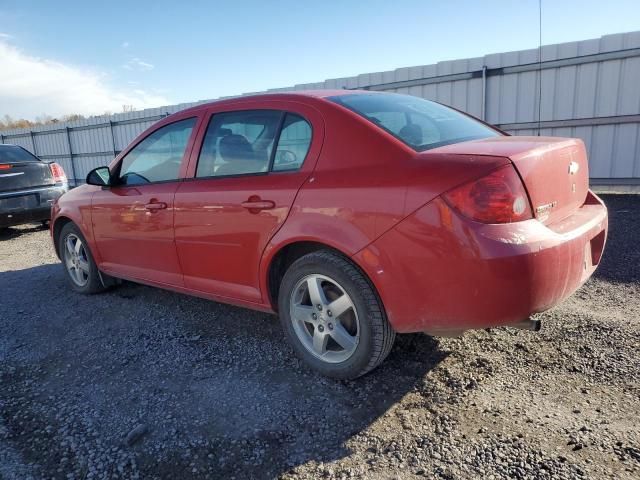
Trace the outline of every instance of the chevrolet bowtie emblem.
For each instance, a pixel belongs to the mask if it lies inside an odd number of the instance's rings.
[[[577,173],[579,169],[579,165],[577,162],[573,162],[573,161],[569,163],[568,172],[571,175],[573,175]]]

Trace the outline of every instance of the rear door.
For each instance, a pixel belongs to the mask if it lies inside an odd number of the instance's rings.
[[[182,286],[183,282],[175,248],[173,227],[174,213],[174,195],[183,176],[197,129],[198,119],[195,115],[160,126],[141,140],[125,154],[119,163],[112,168],[113,186],[96,191],[92,199],[92,221],[94,236],[101,259],[100,267],[108,273],[167,285]]]
[[[260,303],[259,266],[262,253],[268,242],[286,220],[298,190],[313,170],[321,148],[323,132],[321,117],[314,109],[295,102],[262,102],[255,106],[243,104],[243,110],[219,112],[211,111],[206,129],[201,129],[200,150],[194,150],[189,168],[191,177],[180,185],[176,194],[175,232],[177,249],[186,287],[213,295]]]

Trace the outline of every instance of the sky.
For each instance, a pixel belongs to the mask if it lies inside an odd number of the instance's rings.
[[[427,0],[293,1],[286,0],[254,1],[164,1],[92,1],[0,0],[0,116],[31,119],[44,115],[58,116],[75,113],[86,115],[121,112],[125,105],[138,109],[226,96],[409,66],[538,47],[538,0],[431,1]],[[640,0],[542,0],[542,44],[596,38],[608,34],[640,30]]]

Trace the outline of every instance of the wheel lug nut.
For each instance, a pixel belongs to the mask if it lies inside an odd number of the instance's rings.
[[[323,310],[321,309],[323,309],[321,304],[318,304],[317,307],[318,310],[321,311]]]
[[[324,331],[324,327],[321,325],[319,325],[318,328],[319,331],[322,332]]]
[[[329,330],[333,330],[333,325],[332,323],[328,323],[328,326]]]
[[[327,314],[330,318],[332,315],[332,314],[331,310],[327,310]]]
[[[317,319],[317,315],[316,313],[312,313],[312,317],[315,321]]]

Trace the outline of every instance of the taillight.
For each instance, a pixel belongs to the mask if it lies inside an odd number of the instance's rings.
[[[524,186],[513,166],[507,165],[492,172],[486,176],[458,187],[443,195],[444,199],[452,206],[464,215],[474,220],[484,223],[510,223],[533,218],[528,198]]]
[[[62,166],[57,163],[50,163],[49,166],[55,183],[67,183],[67,177]]]

